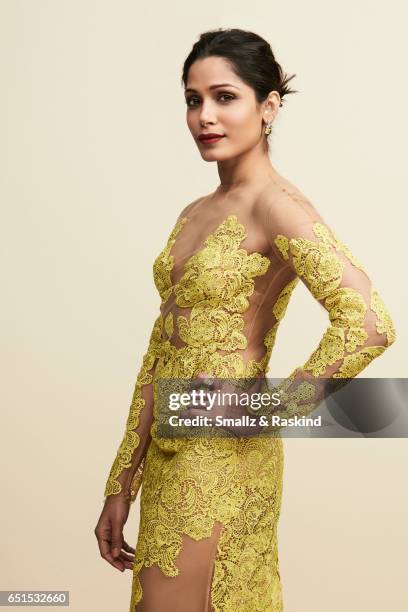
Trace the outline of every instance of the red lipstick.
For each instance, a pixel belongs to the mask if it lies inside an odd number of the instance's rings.
[[[198,139],[202,142],[208,144],[217,142],[226,136],[221,134],[215,133],[203,133],[199,135]]]

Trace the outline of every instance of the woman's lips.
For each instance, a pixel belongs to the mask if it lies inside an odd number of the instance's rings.
[[[216,136],[218,137],[201,138],[199,139],[201,143],[208,144],[216,143],[226,136]]]

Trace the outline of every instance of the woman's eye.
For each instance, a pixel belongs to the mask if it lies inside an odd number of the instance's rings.
[[[218,99],[225,98],[227,99],[222,101],[224,102],[228,102],[236,97],[231,94],[223,93],[218,96]],[[187,106],[192,107],[196,106],[196,104],[194,104],[194,101],[199,100],[197,97],[191,97],[187,99],[186,98],[186,102]]]
[[[221,94],[220,97],[228,97],[226,98],[230,100],[235,98],[234,97],[234,96],[230,94]]]
[[[191,97],[187,99],[186,98],[186,102],[187,106],[192,106],[194,105],[190,104],[192,101],[198,99],[196,98]]]

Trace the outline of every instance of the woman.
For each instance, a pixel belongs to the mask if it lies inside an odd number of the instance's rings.
[[[278,562],[277,527],[281,504],[283,457],[280,435],[165,439],[157,434],[157,381],[161,378],[265,378],[279,323],[283,317],[291,294],[300,279],[329,314],[330,325],[304,366],[295,369],[281,387],[284,415],[309,414],[324,395],[318,381],[353,378],[395,340],[395,329],[385,306],[359,262],[331,230],[309,200],[274,168],[269,158],[267,138],[285,94],[292,93],[268,43],[254,33],[233,29],[204,32],[185,61],[183,72],[188,126],[204,161],[216,161],[221,185],[212,193],[193,201],[181,212],[162,252],[154,262],[154,279],[162,301],[136,383],[124,438],[113,463],[105,490],[105,504],[95,531],[102,557],[119,570],[134,569],[130,612],[231,612],[282,611],[282,593]],[[125,542],[122,530],[142,479],[140,527],[136,550]]]

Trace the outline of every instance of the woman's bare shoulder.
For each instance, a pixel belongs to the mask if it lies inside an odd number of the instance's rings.
[[[197,206],[211,194],[207,194],[209,195],[201,196],[188,204],[187,204],[180,213],[178,219],[182,219],[181,218],[186,216]]]
[[[278,174],[262,191],[257,199],[255,210],[258,218],[261,221],[265,219],[265,215],[269,217],[271,216],[278,215],[286,210],[289,205],[292,209],[297,208],[304,213],[315,215],[318,214],[314,205],[306,194],[292,182]]]

